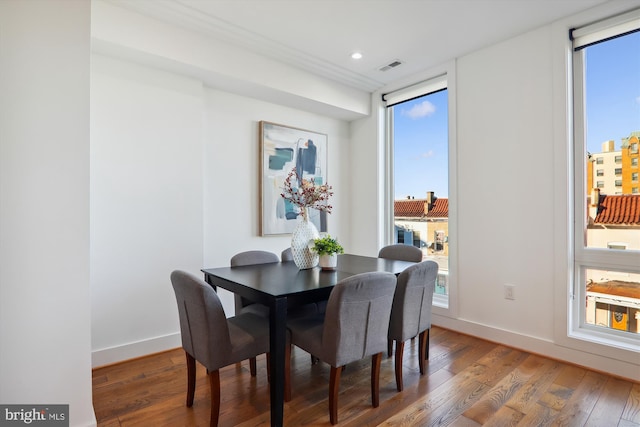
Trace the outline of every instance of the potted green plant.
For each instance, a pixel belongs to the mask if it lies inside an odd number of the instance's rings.
[[[344,248],[340,245],[336,239],[327,234],[327,235],[313,240],[313,244],[311,250],[319,255],[319,264],[322,270],[335,270],[337,263],[337,255],[344,253]]]

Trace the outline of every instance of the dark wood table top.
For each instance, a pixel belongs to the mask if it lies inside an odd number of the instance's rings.
[[[207,269],[202,270],[212,285],[221,287],[255,301],[267,304],[269,299],[276,297],[286,297],[294,299],[298,303],[327,297],[331,290],[339,281],[356,274],[378,271],[385,271],[398,274],[414,263],[410,262],[347,254],[338,255],[336,271],[324,271],[317,267],[300,271],[293,262],[287,262],[253,265],[238,267],[226,267]]]

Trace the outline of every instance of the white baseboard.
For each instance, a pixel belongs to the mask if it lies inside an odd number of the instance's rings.
[[[113,347],[92,351],[92,368],[108,365],[119,362],[179,347],[182,347],[180,333],[175,333],[168,335],[157,337]]]
[[[432,313],[432,324],[440,327],[501,344],[524,351],[562,361],[637,382],[640,381],[640,373],[639,364],[631,363],[596,354],[569,348],[542,338],[515,333],[510,331],[459,319],[454,319]]]
[[[97,420],[95,415],[95,411],[92,411],[92,421],[91,419],[88,423],[83,425],[83,427],[96,427],[97,425]]]

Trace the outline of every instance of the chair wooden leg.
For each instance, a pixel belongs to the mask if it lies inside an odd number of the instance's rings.
[[[186,356],[187,366],[187,377],[188,381],[186,407],[192,407],[194,399],[195,388],[196,382],[196,362],[194,357],[189,354],[190,353],[185,352]]]
[[[396,379],[397,391],[399,392],[403,390],[403,371],[402,373],[403,366],[403,362],[404,342],[396,341],[395,364],[395,375]]]
[[[285,345],[285,354],[284,391],[284,398],[285,402],[291,401],[291,382],[290,377],[291,345]]]
[[[392,339],[388,339],[388,345],[387,352],[387,356],[390,357],[392,356],[393,346],[393,341]]]
[[[330,377],[329,398],[330,420],[331,424],[334,425],[338,423],[338,415],[337,411],[339,387],[340,379],[342,371],[341,367],[335,367],[331,366]]]
[[[425,356],[425,360],[428,360],[429,358],[429,345],[430,329],[427,329],[426,332],[426,347]]]
[[[257,358],[253,357],[249,359],[250,368],[250,372],[251,376],[256,376],[257,369],[256,364],[256,359]]]
[[[419,366],[421,375],[424,375],[426,371],[426,363],[428,347],[428,339],[429,339],[428,335],[429,331],[427,330],[420,333],[419,338]]]
[[[220,381],[219,370],[214,370],[216,371],[208,372],[209,379],[211,392],[211,408],[210,423],[210,427],[216,427],[218,426],[220,406]]]
[[[372,403],[372,407],[379,407],[379,380],[382,355],[382,352],[372,355],[371,383]]]

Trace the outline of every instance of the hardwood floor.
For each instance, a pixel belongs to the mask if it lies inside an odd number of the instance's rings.
[[[436,327],[431,331],[429,358],[426,375],[420,377],[417,358],[417,340],[406,343],[404,362],[404,392],[397,393],[392,358],[383,357],[380,380],[380,406],[372,409],[370,397],[370,358],[349,365],[342,375],[338,414],[340,427],[385,426],[555,426],[640,427],[640,384],[620,379]],[[186,408],[186,362],[182,348],[93,371],[93,397],[98,426],[207,426],[209,418],[209,389],[204,368],[198,364],[196,393],[193,408]],[[250,377],[248,362],[221,369],[220,426],[269,426],[269,397],[264,356],[259,356],[257,377]],[[328,399],[329,367],[322,363],[311,366],[309,355],[296,348],[292,354],[292,383],[293,399],[285,405],[285,426],[309,425],[329,426]]]

